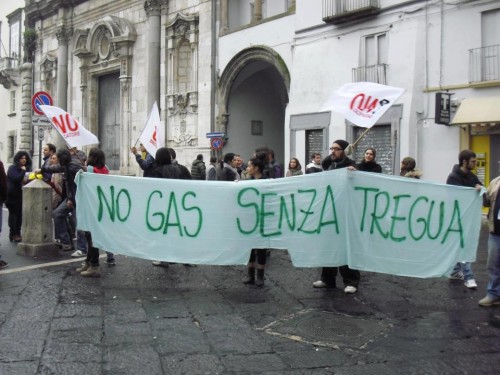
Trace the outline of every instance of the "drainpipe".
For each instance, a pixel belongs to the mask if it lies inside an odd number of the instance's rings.
[[[212,10],[212,28],[211,39],[212,37],[211,46],[211,80],[212,82],[210,96],[210,101],[211,105],[210,110],[210,131],[213,132],[215,131],[215,104],[217,81],[217,46],[216,44],[218,39],[217,28],[216,26],[217,22],[217,7],[216,5],[217,1],[212,1],[211,12]]]

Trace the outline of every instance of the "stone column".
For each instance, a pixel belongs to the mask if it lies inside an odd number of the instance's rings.
[[[62,109],[67,110],[67,102],[68,80],[68,44],[71,34],[71,29],[66,26],[61,26],[56,33],[57,38],[59,43],[58,48],[57,71],[57,96],[55,105]]]
[[[262,20],[262,0],[254,0],[254,22],[257,22]]]
[[[228,23],[228,0],[220,0],[220,32],[223,33],[227,32],[229,30]]]
[[[39,258],[42,257],[56,257],[59,253],[59,246],[53,242],[52,202],[52,188],[46,183],[39,179],[35,179],[23,188],[23,197],[22,242],[17,245],[17,254],[30,256]]]
[[[147,23],[146,27],[147,31],[147,100],[146,107],[148,114],[156,100],[159,107],[161,105],[160,98],[160,39],[161,33],[160,22],[161,8],[162,0],[146,0],[144,6],[147,16]]]
[[[32,148],[31,142],[33,129],[32,122],[32,114],[31,99],[33,94],[32,90],[33,74],[33,65],[30,63],[25,63],[20,66],[21,78],[21,120],[20,143],[20,149],[29,152]]]
[[[57,62],[57,78],[56,82],[57,90],[57,94],[54,105],[64,110],[67,110],[68,77],[68,45],[72,30],[66,26],[62,26],[57,30],[56,34],[59,44],[58,43]],[[55,142],[57,149],[66,147],[65,142],[61,136],[58,136]]]

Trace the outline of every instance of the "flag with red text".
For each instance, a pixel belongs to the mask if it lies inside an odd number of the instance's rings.
[[[40,105],[40,108],[48,118],[52,124],[70,147],[75,147],[95,144],[99,144],[99,141],[97,137],[86,129],[70,114],[58,107],[45,105]]]
[[[155,102],[150,113],[139,139],[148,152],[150,154],[154,157],[158,149],[164,146],[165,132],[160,120],[159,110],[156,102]]]
[[[368,82],[358,82],[344,85],[334,92],[325,104],[323,110],[332,110],[342,115],[349,121],[358,126],[368,128],[372,127],[395,102],[402,95],[405,90],[401,88],[394,87]]]

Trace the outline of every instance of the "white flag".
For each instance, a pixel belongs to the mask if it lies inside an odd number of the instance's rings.
[[[158,107],[155,101],[146,123],[141,134],[139,138],[140,141],[146,149],[148,153],[155,157],[156,152],[159,148],[164,147],[164,142],[165,136],[164,131],[164,127],[161,125],[159,112]]]
[[[333,93],[325,105],[322,110],[332,110],[342,115],[348,120],[358,126],[368,128],[372,127],[403,93],[405,89],[394,87],[368,82],[359,82],[355,83],[345,84]]]
[[[59,107],[44,105],[40,105],[41,109],[59,133],[70,147],[76,147],[94,144],[99,144],[98,138],[93,134],[87,130],[74,118],[68,113]]]

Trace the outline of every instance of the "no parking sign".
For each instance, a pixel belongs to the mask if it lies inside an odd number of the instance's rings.
[[[47,105],[52,106],[53,104],[53,100],[49,93],[48,93],[44,91],[38,91],[40,92],[35,93],[32,98],[32,108],[35,113],[39,115],[44,115],[44,113],[39,106],[42,105]]]
[[[216,151],[222,150],[223,146],[223,139],[221,138],[215,137],[217,138],[211,138],[210,140],[211,144],[211,148],[214,150],[218,150]]]

